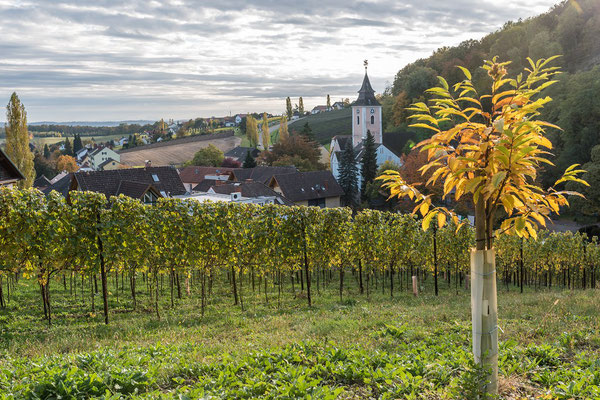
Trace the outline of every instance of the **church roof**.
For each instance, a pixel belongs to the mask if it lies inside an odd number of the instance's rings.
[[[375,93],[370,83],[367,73],[365,71],[365,74],[362,85],[359,91],[358,90],[359,95],[357,99],[353,105],[356,106],[380,106],[380,104],[375,97],[374,93]]]

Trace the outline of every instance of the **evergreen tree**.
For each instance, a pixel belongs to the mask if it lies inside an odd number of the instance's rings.
[[[243,168],[253,168],[257,165],[255,160],[252,156],[249,150],[243,163]]]
[[[361,174],[362,176],[361,193],[364,198],[366,192],[366,188],[368,184],[374,180],[377,175],[377,162],[376,147],[374,138],[370,131],[371,130],[367,130],[367,136],[363,144],[363,154],[361,162]]]
[[[300,134],[304,136],[310,141],[316,143],[316,139],[311,127],[310,126],[308,122],[306,122],[303,126],[302,131],[301,129]]]
[[[73,152],[76,153],[83,148],[83,146],[81,138],[79,134],[75,134],[73,142]]]
[[[270,132],[268,122],[268,117],[266,111],[264,114],[263,112],[262,133],[262,141],[263,147],[264,149],[268,149],[270,145]]]
[[[44,146],[43,155],[45,159],[49,159],[51,154],[47,142]]]
[[[67,136],[65,142],[63,154],[71,156],[73,155],[73,150],[72,145],[70,141]]]
[[[290,97],[287,97],[286,100],[286,111],[288,119],[291,119],[293,115],[293,112],[292,105]]]
[[[345,149],[343,150],[340,162],[340,166],[338,178],[338,182],[344,191],[344,196],[342,197],[343,205],[348,206],[353,208],[356,204],[358,192],[358,169],[356,165],[356,158],[352,144],[349,140]]]
[[[330,96],[328,93],[327,98],[326,105],[328,110],[332,109],[331,108],[331,105]]]
[[[300,116],[303,116],[304,114],[304,108],[303,99],[301,96],[299,99],[299,104],[298,109]]]
[[[284,140],[288,138],[289,134],[287,122],[287,118],[284,116],[282,116],[280,122],[279,136],[279,140]]]
[[[34,155],[30,149],[29,144],[29,135],[27,127],[27,121],[26,112],[15,91],[11,96],[10,100],[7,106],[7,123],[5,128],[6,134],[6,140],[5,147],[7,155],[23,175],[25,179],[18,181],[17,187],[21,189],[31,187],[35,178],[34,159]]]

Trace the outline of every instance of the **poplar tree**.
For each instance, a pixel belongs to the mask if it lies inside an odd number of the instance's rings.
[[[356,165],[356,158],[353,147],[351,142],[349,141],[344,149],[343,149],[340,162],[340,167],[338,177],[338,182],[344,191],[343,202],[343,206],[355,207],[358,191],[358,184],[357,179],[358,169]]]
[[[328,93],[327,97],[326,104],[328,110],[332,109],[331,108],[330,96]]]
[[[292,105],[290,97],[287,97],[286,100],[286,111],[288,119],[291,119],[293,115],[293,112]]]
[[[289,138],[289,134],[286,116],[282,116],[280,120],[279,139],[280,141]]]
[[[262,142],[264,149],[268,149],[270,144],[270,135],[268,121],[267,112],[263,113],[262,132]]]
[[[259,141],[258,138],[258,131],[257,122],[255,118],[249,115],[247,116],[246,127],[246,134],[249,141],[251,147],[256,147]]]
[[[7,155],[23,175],[24,179],[17,182],[17,187],[21,189],[32,187],[35,175],[34,162],[34,155],[30,149],[29,144],[29,134],[27,128],[27,120],[25,108],[14,91],[7,106],[7,123],[5,128],[6,134],[6,142],[5,146]]]
[[[361,161],[361,172],[362,180],[361,193],[364,198],[366,192],[367,184],[373,182],[377,175],[377,162],[376,147],[374,138],[370,131],[371,130],[367,130],[367,136],[364,142],[363,147],[363,155]]]
[[[300,116],[303,116],[304,114],[304,109],[303,98],[301,97],[299,97],[299,104],[298,109]]]

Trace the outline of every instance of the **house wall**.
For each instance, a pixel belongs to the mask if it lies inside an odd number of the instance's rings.
[[[326,208],[333,208],[340,207],[340,197],[338,196],[336,197],[332,197],[326,198]]]
[[[121,164],[116,162],[111,162],[103,167],[103,170],[107,171],[110,170],[115,170],[120,168]]]

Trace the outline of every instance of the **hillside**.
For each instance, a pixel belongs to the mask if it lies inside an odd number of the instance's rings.
[[[541,178],[544,185],[549,186],[554,183],[560,172],[574,163],[584,164],[590,162],[592,148],[600,143],[600,39],[600,2],[596,0],[580,0],[558,4],[546,13],[523,21],[506,23],[502,29],[477,40],[468,40],[455,47],[445,47],[437,50],[428,58],[418,60],[406,66],[397,73],[392,86],[382,98],[385,127],[386,131],[400,130],[408,125],[406,107],[414,102],[423,100],[425,90],[437,84],[437,76],[442,75],[451,85],[463,77],[456,65],[464,66],[472,72],[474,85],[481,94],[488,91],[490,79],[481,67],[483,61],[498,56],[500,61],[512,61],[508,68],[509,76],[514,76],[528,66],[527,56],[535,60],[557,55],[563,56],[552,63],[564,72],[558,78],[559,82],[545,90],[544,94],[554,98],[543,110],[541,118],[562,127],[562,131],[552,130],[547,133],[553,143],[556,167],[542,171]],[[427,132],[412,129],[417,141],[425,136]]]
[[[121,163],[130,166],[143,166],[146,160],[150,160],[153,165],[180,165],[187,161],[192,159],[195,153],[199,150],[212,144],[224,152],[226,152],[241,144],[241,139],[232,135],[232,133],[226,134],[200,135],[178,139],[122,150],[119,152],[121,155]]]
[[[318,142],[324,145],[328,144],[333,136],[338,135],[351,135],[351,108],[341,109],[307,116],[300,120],[289,123],[289,131],[301,131],[303,126],[308,123]]]

